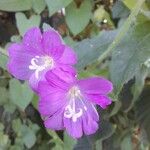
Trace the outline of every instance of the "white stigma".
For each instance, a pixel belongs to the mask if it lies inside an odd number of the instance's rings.
[[[31,65],[29,65],[29,69],[31,70],[35,70],[35,76],[38,80],[39,76],[39,73],[47,68],[52,69],[54,66],[54,62],[53,58],[52,58],[48,56],[41,57],[39,56],[35,56],[35,57],[31,59]],[[42,62],[43,63],[40,62],[41,60]]]
[[[82,97],[80,89],[76,86],[73,86],[69,91],[68,93],[69,103],[65,108],[64,117],[67,118],[72,119],[73,122],[76,122],[78,118],[80,118],[83,114],[84,109],[86,112],[87,108],[83,102],[81,98]],[[76,100],[82,101],[81,102],[81,103],[83,106],[84,107],[78,108],[76,108]]]

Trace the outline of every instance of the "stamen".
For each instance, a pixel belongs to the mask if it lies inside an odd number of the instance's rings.
[[[83,113],[83,111],[80,107],[79,110],[78,112],[77,112],[72,109],[71,105],[69,105],[65,108],[64,117],[71,119],[69,118],[72,118],[72,121],[74,122],[78,121],[76,120],[81,117]]]
[[[80,89],[77,87],[75,86],[71,88],[68,93],[69,103],[66,107],[65,109],[64,116],[66,118],[72,119],[73,122],[76,122],[78,118],[79,118],[83,115],[84,111],[87,111],[87,108],[84,103],[81,97],[82,97],[82,95]],[[76,108],[76,102],[79,101],[80,101],[82,105],[81,106],[80,108]]]
[[[51,57],[47,56],[42,57],[38,56],[35,56],[35,57],[31,59],[31,65],[29,65],[29,69],[31,70],[35,70],[35,76],[38,80],[39,76],[39,73],[47,68],[52,69],[54,66],[54,61]],[[42,66],[41,64],[42,62]]]

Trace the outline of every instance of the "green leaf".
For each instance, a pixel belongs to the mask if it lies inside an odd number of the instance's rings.
[[[62,41],[63,41],[62,37],[61,36],[57,30],[56,30],[48,24],[47,23],[43,23],[43,24],[42,28],[44,32],[48,30],[52,30],[57,33]]]
[[[116,114],[118,114],[116,113],[120,110],[121,106],[121,102],[120,101],[116,101],[115,103],[114,101],[114,106],[109,115],[109,117],[114,116]]]
[[[94,145],[95,145],[97,140],[102,141],[110,137],[115,131],[115,128],[117,128],[110,123],[110,122],[103,120],[100,123],[99,128],[95,134],[88,136],[84,136],[78,140],[77,144],[75,146],[74,150],[91,150],[93,146]]]
[[[7,56],[0,53],[0,67],[2,67],[5,71],[7,69],[6,65],[8,61],[8,57]],[[1,47],[0,49],[2,49]]]
[[[93,17],[94,21],[99,21],[100,22],[104,19],[105,11],[104,6],[101,6],[97,8],[94,12],[94,19]]]
[[[45,9],[46,5],[45,0],[32,0],[32,7],[34,11],[38,14],[39,14]]]
[[[11,36],[11,40],[10,38],[11,42],[17,43],[21,42],[21,36],[19,35],[15,35]]]
[[[2,105],[6,103],[8,103],[8,97],[9,99],[8,94],[8,90],[6,88],[0,87],[0,91],[1,95],[0,100],[0,105]]]
[[[135,75],[135,85],[134,83],[132,90],[133,88],[132,92],[133,94],[133,98],[129,108],[126,110],[128,111],[132,108],[136,100],[138,100],[139,97],[144,87],[145,81],[145,80],[148,74],[148,68],[144,65],[143,64],[141,68],[139,68],[139,69]]]
[[[150,18],[150,11],[141,10],[142,14],[145,15],[149,20]]]
[[[140,24],[130,29],[129,31],[124,38],[119,44],[116,48],[114,52],[113,51],[112,59],[110,67],[111,77],[111,79],[114,85],[116,94],[118,94],[122,88],[124,83],[126,83],[131,79],[132,79],[144,62],[149,58],[150,52],[149,48],[150,46],[150,41],[149,43],[150,35],[150,30],[149,25],[150,27],[150,22],[145,22],[147,23]]]
[[[135,5],[137,1],[135,0],[123,0],[123,3],[130,9],[134,8]]]
[[[61,139],[57,134],[55,131],[51,130],[47,130],[48,134],[53,138],[50,140],[50,143],[55,143],[57,145],[61,146],[62,148],[63,144],[63,143]]]
[[[128,8],[126,7],[122,1],[116,1],[112,8],[112,14],[113,18],[126,18],[129,14],[130,12]]]
[[[10,147],[10,150],[19,150],[23,148],[22,146],[18,145],[14,145]]]
[[[102,31],[101,34],[91,39],[87,39],[80,42],[75,45],[74,48],[78,56],[78,62],[76,66],[78,69],[82,69],[86,66],[93,63],[95,61],[96,61],[99,56],[100,55],[107,49],[109,45],[114,39],[116,35],[117,31],[118,30],[113,30],[115,31]]]
[[[7,150],[9,146],[10,142],[8,135],[3,134],[3,132],[0,132],[0,150]]]
[[[20,35],[22,35],[23,36],[27,30],[31,28],[32,27],[39,27],[41,19],[39,15],[32,15],[28,20],[26,17],[24,13],[16,13],[15,17],[16,17],[17,28],[18,28]]]
[[[132,146],[131,137],[132,136],[128,135],[127,136],[126,135],[121,143],[121,150],[133,150]]]
[[[33,93],[29,87],[27,83],[22,84],[17,80],[15,79],[11,79],[9,84],[10,88],[9,95],[10,93],[10,98],[13,102],[15,104],[21,109],[24,110],[28,105],[31,101],[33,96]]]
[[[0,124],[0,132],[1,132],[4,130],[4,126],[1,122]]]
[[[147,3],[143,3],[143,4],[138,15],[136,19],[137,19],[137,22],[141,23],[146,21],[149,17],[148,18],[147,14],[143,13],[149,11],[149,9],[147,5],[145,4]],[[137,0],[123,0],[123,2],[126,6],[127,7],[131,10],[133,9],[137,2]]]
[[[83,136],[82,138],[78,139],[78,141],[73,150],[92,150],[92,143],[89,141],[87,136]]]
[[[94,69],[96,70],[92,69],[92,71],[90,71],[84,70],[78,73],[78,77],[79,79],[83,78],[87,78],[93,76],[103,76],[108,77],[108,69],[107,68],[103,69]]]
[[[9,102],[4,105],[4,109],[5,113],[8,113],[13,114],[16,109],[16,105],[15,105],[9,101]]]
[[[2,87],[0,87],[0,91],[1,95],[0,100],[0,106],[1,104],[4,108],[4,112],[7,113],[5,112],[9,113],[13,113],[15,111],[16,107],[13,103],[10,102],[9,97],[9,92],[6,88]]]
[[[95,134],[90,136],[89,137],[90,141],[95,142],[96,140],[100,140],[103,141],[103,140],[108,138],[115,132],[116,126],[115,126],[108,121],[104,120],[101,120],[99,127],[99,128]]]
[[[63,146],[56,143],[56,144],[53,148],[52,146],[52,150],[65,150],[61,147]]]
[[[145,87],[136,104],[135,107],[136,120],[137,120],[142,128],[143,129],[146,131],[147,139],[150,141],[150,117],[149,113],[150,114],[150,91],[149,93],[150,89],[150,85],[149,85],[145,86]]]
[[[61,9],[67,6],[68,4],[69,6],[69,2],[70,3],[74,0],[45,0],[47,4],[49,12],[49,16],[51,16],[56,12]]]
[[[15,133],[17,133],[18,136],[22,135],[21,134],[21,130],[22,124],[20,119],[19,118],[14,120],[13,119],[12,126],[12,127]]]
[[[32,3],[31,5],[31,0],[0,0],[0,10],[7,11],[13,11],[11,12],[19,11],[23,11],[31,9]]]
[[[96,141],[95,148],[97,150],[103,150],[102,146],[102,142],[103,141],[100,140]]]
[[[32,130],[28,127],[24,125],[22,127],[23,139],[22,139],[25,145],[28,149],[30,148],[35,144],[36,140],[36,136],[33,130]]]
[[[32,105],[33,105],[35,109],[38,109],[38,97],[35,93],[32,100]]]
[[[123,0],[123,2],[130,10],[133,9],[137,2],[137,0]],[[148,10],[148,7],[145,2],[142,6],[143,9]]]
[[[84,0],[81,4],[79,8],[77,8],[76,3],[73,1],[66,9],[66,22],[72,33],[75,35],[79,34],[88,24],[91,17],[91,11],[92,7],[91,2],[90,0]]]
[[[75,145],[77,142],[78,141],[72,138],[65,132],[64,133],[64,141],[63,139],[64,143],[64,149],[67,150],[72,150]]]
[[[35,143],[36,141],[36,137],[33,131],[31,129],[29,133],[28,131],[27,135],[26,133],[23,139],[23,141],[25,145],[27,148],[31,148]]]
[[[37,133],[37,131],[41,128],[36,124],[31,123],[30,126],[30,127],[32,130],[33,131],[35,132],[33,133]]]
[[[76,44],[76,42],[69,36],[67,36],[63,38],[64,42],[68,45],[72,46]]]

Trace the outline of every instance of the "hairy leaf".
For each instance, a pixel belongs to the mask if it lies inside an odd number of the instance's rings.
[[[116,36],[117,30],[113,30],[115,31],[102,31],[101,34],[91,39],[86,39],[78,43],[74,46],[74,48],[78,56],[78,64],[75,66],[79,69],[83,69],[86,66],[92,63],[98,59],[99,55],[100,55],[107,49],[109,44],[113,41],[114,37]]]
[[[149,57],[150,53],[150,48],[149,50],[150,44],[149,40],[150,38],[150,30],[149,25],[150,27],[150,22],[145,22],[147,23],[140,24],[134,27],[128,32],[126,36],[120,43],[116,48],[117,49],[113,52],[111,64],[110,66],[111,78],[113,82],[116,92],[117,93],[119,93],[124,83],[126,83],[131,79],[132,79],[142,65]]]

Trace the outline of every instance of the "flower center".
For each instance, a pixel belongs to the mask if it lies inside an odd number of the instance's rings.
[[[54,61],[52,57],[46,56],[41,57],[39,56],[35,56],[35,57],[31,59],[31,64],[29,66],[30,71],[31,70],[35,70],[35,76],[38,80],[39,76],[39,73],[44,70],[48,68],[51,69],[54,67]]]
[[[80,118],[87,109],[87,108],[84,103],[82,99],[82,95],[80,90],[77,86],[73,86],[68,92],[69,103],[65,108],[64,117],[70,119],[72,119],[73,122],[76,122],[78,118]]]
[[[73,86],[69,91],[68,94],[71,99],[73,99],[77,98],[81,96],[81,92],[77,86]]]

